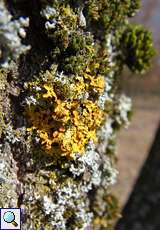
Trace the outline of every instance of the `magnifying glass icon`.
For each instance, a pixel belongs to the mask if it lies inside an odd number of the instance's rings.
[[[15,216],[13,212],[12,211],[8,211],[4,213],[3,218],[5,222],[10,223],[16,227],[19,225],[15,222]]]

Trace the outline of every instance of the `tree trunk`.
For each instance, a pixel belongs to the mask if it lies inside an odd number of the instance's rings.
[[[113,229],[114,220],[118,215],[116,199],[109,193],[109,188],[116,180],[117,172],[114,167],[115,159],[115,136],[120,127],[128,125],[131,112],[131,100],[123,95],[119,95],[117,87],[117,79],[125,63],[131,70],[137,72],[144,72],[150,64],[150,59],[154,53],[150,34],[141,27],[131,27],[127,21],[128,17],[133,16],[139,7],[139,0],[128,0],[124,2],[89,0],[81,1],[68,0],[62,1],[54,0],[17,0],[11,1],[0,2],[0,60],[1,64],[0,81],[0,126],[0,207],[5,208],[22,208],[22,229],[44,230],[55,229]]]

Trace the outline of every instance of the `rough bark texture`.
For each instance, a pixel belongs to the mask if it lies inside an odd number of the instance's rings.
[[[120,127],[128,125],[131,112],[131,100],[125,96],[118,93],[116,80],[125,64],[134,72],[143,72],[149,67],[151,58],[154,52],[150,33],[140,26],[129,25],[127,19],[135,14],[139,7],[139,0],[112,1],[108,0],[80,1],[69,0],[59,1],[48,0],[20,1],[9,1],[0,2],[0,56],[1,60],[0,81],[0,166],[0,207],[20,207],[22,211],[22,229],[53,229],[57,230],[64,229],[113,229],[114,220],[118,217],[116,200],[109,191],[109,187],[116,181],[117,172],[114,167],[115,159],[115,136]]]

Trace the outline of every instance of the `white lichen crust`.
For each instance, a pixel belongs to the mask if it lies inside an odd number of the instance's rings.
[[[3,0],[0,3],[0,62],[1,66],[7,67],[8,65],[11,60],[15,60],[21,55],[19,54],[26,53],[30,48],[30,46],[23,45],[21,41],[23,39],[26,37],[26,32],[24,28],[28,27],[29,25],[29,18],[25,17],[20,17],[20,18],[16,20],[12,20],[12,16],[7,9]]]

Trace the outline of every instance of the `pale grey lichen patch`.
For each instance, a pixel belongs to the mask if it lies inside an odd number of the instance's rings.
[[[50,30],[55,28],[57,23],[56,19],[55,19],[57,12],[55,8],[48,5],[46,7],[41,10],[41,14],[43,18],[44,17],[47,21],[45,22],[45,26],[46,30]]]
[[[118,172],[117,171],[112,164],[110,159],[106,156],[101,156],[97,150],[96,151],[96,146],[91,140],[86,147],[86,150],[84,155],[80,157],[77,157],[76,161],[75,162],[71,164],[69,169],[70,171],[73,175],[75,177],[79,176],[83,174],[85,178],[86,173],[88,174],[89,180],[84,180],[82,184],[82,191],[84,192],[88,192],[94,187],[100,186],[105,186],[105,188],[115,183]],[[110,128],[108,132],[108,139],[112,133],[112,129]]]
[[[100,157],[99,157],[98,153],[95,152],[95,146],[93,142],[91,140],[87,145],[85,153],[83,156],[77,157],[77,158],[74,163],[71,164],[70,169],[69,167],[70,172],[72,172],[74,176],[78,176],[85,172],[86,168],[87,168],[92,171],[96,171],[98,168],[99,163],[98,162],[100,161]]]
[[[89,210],[89,200],[86,193],[82,190],[82,186],[81,182],[77,184],[77,181],[70,178],[66,179],[61,183],[54,184],[54,182],[47,186],[47,179],[51,182],[51,178],[49,178],[49,173],[47,176],[47,172],[42,172],[43,175],[45,173],[43,180],[42,178],[36,178],[35,175],[28,174],[25,178],[26,185],[24,189],[25,193],[23,197],[23,202],[28,205],[22,206],[21,207],[24,211],[24,215],[28,215],[27,223],[23,225],[24,228],[37,229],[39,225],[36,221],[35,216],[35,212],[39,220],[43,221],[47,216],[47,224],[51,229],[60,230],[67,229],[67,224],[70,218],[72,218],[72,221],[80,224],[79,227],[75,225],[75,229],[81,229],[88,230],[92,220],[93,214]],[[49,190],[52,188],[54,187],[54,190]],[[37,211],[40,210],[40,213]]]
[[[111,33],[107,35],[106,38],[106,45],[108,52],[108,60],[110,67],[113,67],[115,65],[115,61],[113,61],[115,54],[116,56],[117,50],[115,53],[114,48],[112,44],[112,37],[113,37],[112,33]],[[113,73],[112,70],[111,72]]]
[[[100,108],[104,110],[105,106],[105,103],[106,105],[107,101],[111,101],[112,100],[112,96],[111,92],[113,81],[113,74],[112,72],[108,74],[105,78],[105,84],[103,93],[99,96],[98,100],[98,104],[100,107]]]
[[[85,28],[86,26],[86,18],[84,16],[82,8],[80,11],[79,22],[79,24],[80,26]]]
[[[1,1],[0,4],[0,62],[3,67],[8,67],[8,64],[12,59],[15,60],[19,57],[20,54],[24,53],[31,48],[30,47],[30,46],[23,45],[21,41],[21,39],[26,37],[26,32],[24,28],[29,26],[29,18],[20,17],[20,18],[16,20],[12,20],[12,17],[5,5],[4,1]]]
[[[132,110],[132,102],[130,98],[123,94],[119,97],[118,102],[116,108],[116,116],[115,118],[119,125],[123,125],[124,127],[128,127],[129,123],[130,123],[129,120],[129,116]]]
[[[51,215],[51,225],[56,229],[65,229],[67,228],[66,223],[67,219],[65,219],[65,212],[66,212],[70,210],[74,210],[74,218],[80,219],[80,220],[83,224],[82,229],[87,229],[91,221],[92,214],[88,212],[84,211],[86,210],[86,205],[88,203],[89,206],[89,202],[87,202],[87,197],[86,198],[86,203],[82,201],[79,200],[83,199],[82,200],[84,199],[79,186],[76,184],[68,182],[65,186],[60,187],[56,192],[55,196],[56,196],[57,203],[53,203],[52,199],[46,196],[43,197],[42,202],[45,214]]]
[[[110,159],[106,156],[104,157],[104,161],[102,173],[102,178],[101,185],[105,188],[106,188],[111,185],[114,185],[116,183],[117,179],[118,172],[113,165]]]
[[[112,127],[113,121],[113,119],[107,116],[106,115],[105,121],[103,125],[99,131],[98,130],[97,135],[99,139],[98,151],[102,153],[105,153],[106,151],[107,146],[108,148],[109,141],[113,136],[114,131]]]

